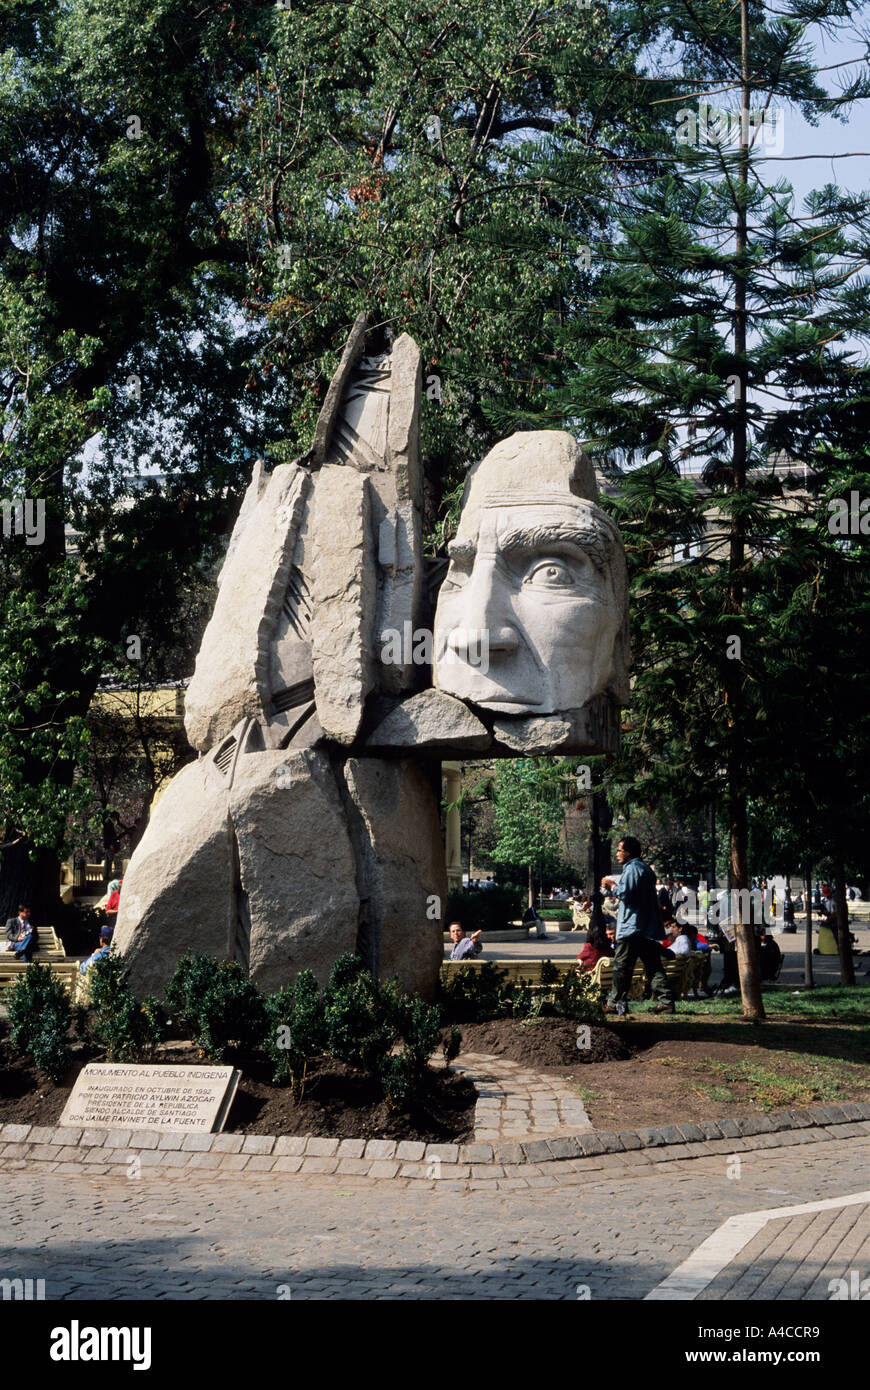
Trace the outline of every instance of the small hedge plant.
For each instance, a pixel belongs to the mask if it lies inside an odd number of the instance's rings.
[[[418,1093],[428,1069],[428,1060],[440,1042],[441,1009],[403,992],[396,978],[385,985],[375,981],[360,958],[350,953],[339,958],[322,993],[311,971],[301,971],[293,982],[266,996],[261,993],[238,964],[220,962],[203,955],[182,956],[166,990],[166,1006],[208,1056],[219,1062],[231,1044],[249,1050],[262,1050],[271,1061],[275,1081],[290,1081],[296,1100],[302,1099],[308,1062],[322,1052],[375,1077],[387,1101],[394,1106],[404,1105]],[[458,1054],[462,1035],[454,1027],[443,1048],[447,1064]]]
[[[156,1047],[166,1033],[161,1007],[156,999],[148,997],[140,1003],[129,986],[129,972],[118,955],[111,952],[108,957],[94,962],[89,968],[87,978],[87,1005],[78,1009],[78,1032],[83,1038],[104,1049],[108,1062],[142,1062],[152,1059]]]
[[[166,989],[166,1005],[202,1052],[216,1062],[221,1062],[230,1046],[253,1050],[263,1047],[266,1039],[268,1020],[264,996],[238,962],[222,962],[205,955],[188,954],[181,957]]]
[[[275,1080],[290,1079],[296,1097],[301,1099],[308,1060],[321,1051],[375,1078],[390,1106],[405,1106],[418,1093],[427,1073],[429,1059],[441,1040],[441,1009],[403,992],[396,979],[382,985],[373,978],[360,958],[349,953],[335,962],[328,984],[321,994],[311,972],[301,972],[294,982],[266,998],[268,1025],[264,1047],[273,1063]],[[448,1064],[458,1053],[462,1035],[454,1028],[443,1048]]]
[[[579,1022],[600,1025],[605,1023],[600,991],[594,984],[590,975],[573,970],[562,972],[548,959],[541,963],[540,988],[534,988],[522,981],[509,981],[506,972],[490,961],[479,968],[462,967],[452,968],[441,980],[440,997],[449,1018],[462,1022],[483,1022],[501,1018],[523,1019],[548,1014],[566,1017]]]
[[[53,974],[49,966],[32,963],[6,994],[5,998],[10,1026],[10,1035],[13,1048],[29,1055],[36,1066],[57,1083],[62,1079],[70,1064],[71,1050],[68,1035],[72,1019],[72,1008],[63,982]]]
[[[302,1098],[308,1061],[324,1050],[326,1035],[323,1002],[316,979],[310,970],[302,970],[293,982],[268,995],[265,1000],[267,1027],[263,1048],[273,1065],[273,1080],[290,1082],[297,1102]]]
[[[455,921],[461,922],[466,933],[470,935],[479,929],[485,932],[508,928],[512,921],[521,918],[523,913],[522,890],[513,884],[489,889],[456,891],[449,894],[446,901],[445,925]]]

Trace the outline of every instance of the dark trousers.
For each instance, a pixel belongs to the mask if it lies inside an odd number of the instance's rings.
[[[636,961],[641,960],[653,997],[667,1002],[673,1002],[672,992],[663,968],[664,962],[657,942],[643,936],[639,933],[635,933],[616,941],[613,963],[612,985],[607,1002],[611,1005],[627,1000]]]

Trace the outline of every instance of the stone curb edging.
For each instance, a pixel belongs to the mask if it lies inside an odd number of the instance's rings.
[[[372,1178],[480,1178],[504,1176],[506,1166],[518,1174],[546,1164],[679,1145],[675,1158],[754,1147],[748,1140],[762,1135],[756,1147],[778,1147],[777,1137],[793,1131],[806,1131],[778,1144],[870,1134],[870,1103],[848,1103],[766,1115],[607,1132],[588,1131],[572,1136],[516,1142],[443,1144],[403,1141],[284,1136],[83,1129],[7,1124],[0,1128],[0,1159],[5,1167],[42,1162],[68,1173],[74,1165],[103,1172],[130,1166],[214,1170],[224,1173],[238,1172],[331,1173]]]

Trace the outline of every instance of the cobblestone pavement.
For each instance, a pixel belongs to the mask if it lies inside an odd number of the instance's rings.
[[[661,1157],[635,1167],[613,1166],[616,1155],[601,1155],[600,1166],[521,1191],[405,1188],[364,1178],[298,1175],[228,1176],[218,1182],[192,1171],[183,1180],[145,1171],[142,1178],[40,1175],[34,1170],[6,1174],[0,1278],[45,1278],[47,1299],[469,1299],[643,1299],[731,1216],[854,1193],[870,1187],[870,1138],[854,1138],[773,1150],[744,1150],[736,1156]],[[825,1273],[848,1279],[853,1268],[870,1275],[870,1242],[837,1228],[843,1271],[829,1260]],[[751,1263],[770,1259],[772,1241],[788,1248],[788,1222],[772,1226],[767,1244],[741,1252]],[[816,1281],[809,1295],[829,1298]],[[791,1287],[785,1297],[803,1296]]]
[[[496,1142],[501,1139],[516,1140],[566,1136],[593,1130],[580,1096],[560,1083],[557,1077],[525,1070],[516,1062],[492,1055],[464,1053],[460,1062],[454,1063],[454,1070],[468,1074],[475,1084],[478,1098],[475,1108],[474,1139],[478,1142]]]

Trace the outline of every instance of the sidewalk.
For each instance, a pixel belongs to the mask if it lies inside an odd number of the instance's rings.
[[[673,1273],[647,1295],[647,1301],[684,1300],[709,1301],[779,1300],[852,1301],[870,1296],[870,1279],[864,1279],[870,1266],[870,1190],[835,1198],[731,1217],[684,1261]]]

